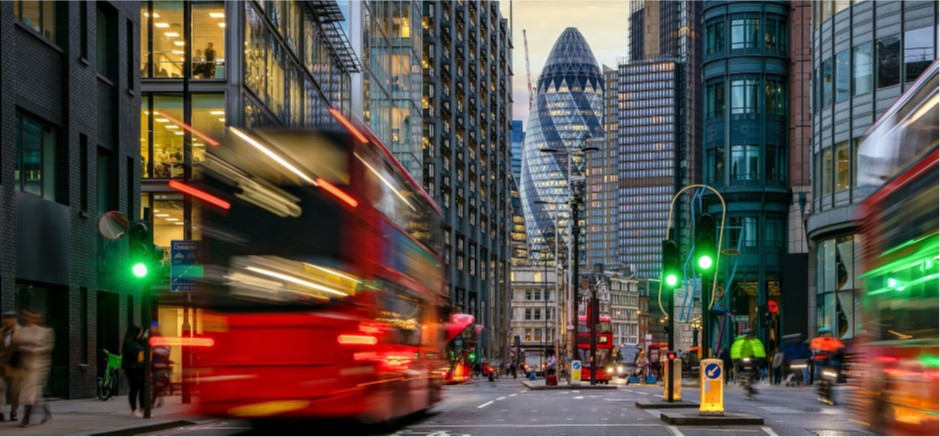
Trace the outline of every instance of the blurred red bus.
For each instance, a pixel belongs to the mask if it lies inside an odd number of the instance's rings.
[[[209,195],[193,195],[212,203],[201,209],[205,281],[195,300],[204,307],[203,330],[215,345],[201,350],[198,359],[198,412],[205,415],[257,419],[302,418],[348,418],[370,423],[383,422],[429,408],[440,400],[446,327],[443,273],[436,245],[440,244],[440,209],[371,132],[334,113],[346,129],[323,131],[260,130],[249,132],[231,127],[221,147],[208,150],[206,161],[201,164],[205,177],[197,187]]]
[[[880,434],[938,435],[938,368],[938,278],[940,274],[940,259],[938,189],[938,120],[940,96],[937,61],[915,83],[874,125],[859,146],[859,187],[876,189],[861,205],[860,226],[856,244],[864,273],[860,274],[862,319],[856,325],[860,327],[854,349],[850,382],[854,376],[859,386],[850,405],[857,407],[857,419]]]
[[[616,370],[615,358],[613,354],[613,339],[611,318],[607,316],[599,316],[596,335],[596,356],[598,364],[596,374],[596,380],[607,385]],[[581,374],[582,381],[590,381],[593,367],[590,358],[591,354],[590,350],[591,336],[586,316],[578,316],[578,340],[577,347],[583,370]]]

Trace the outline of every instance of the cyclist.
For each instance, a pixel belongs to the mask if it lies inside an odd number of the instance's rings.
[[[735,372],[740,376],[739,380],[745,390],[745,399],[751,400],[757,394],[757,390],[753,388],[751,383],[755,374],[755,370],[762,360],[766,358],[766,354],[763,345],[760,340],[755,337],[751,329],[744,329],[741,335],[736,338],[731,347],[730,355],[735,364]]]
[[[845,346],[839,339],[832,337],[831,329],[827,327],[823,327],[819,329],[819,336],[815,338],[811,341],[809,346],[813,354],[812,358],[815,370],[815,378],[819,384],[818,388],[819,400],[830,405],[834,404],[831,387],[833,383],[837,380],[841,367],[841,356],[844,354]]]

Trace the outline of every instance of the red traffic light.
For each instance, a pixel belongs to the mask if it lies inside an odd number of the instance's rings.
[[[675,360],[677,357],[677,356],[676,352],[672,351],[668,351],[666,355],[668,360],[671,361]]]
[[[779,310],[779,307],[777,303],[773,300],[768,300],[767,304],[768,310],[772,313],[776,314]]]

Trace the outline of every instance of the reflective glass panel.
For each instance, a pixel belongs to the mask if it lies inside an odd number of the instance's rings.
[[[853,77],[854,95],[858,95],[870,92],[872,88],[872,43],[868,42],[855,47],[853,51],[854,58],[853,63]]]
[[[181,95],[154,95],[152,116],[154,117],[153,130],[154,171],[153,178],[182,178],[184,173],[183,158],[183,141],[184,131],[180,125],[183,119],[183,100]]]
[[[153,17],[152,40],[153,53],[151,55],[153,62],[153,76],[157,78],[181,78],[183,74],[185,47],[183,23],[183,1],[160,1],[153,3]]]
[[[899,59],[900,53],[900,40],[898,35],[894,35],[877,40],[875,48],[878,61],[876,75],[879,88],[896,85],[900,82],[900,63]]]
[[[904,45],[905,81],[912,81],[916,80],[935,58],[934,54],[935,48],[934,27],[926,27],[905,32]]]
[[[225,37],[225,18],[223,2],[192,2],[192,75],[193,79],[224,79],[225,61],[224,45]]]

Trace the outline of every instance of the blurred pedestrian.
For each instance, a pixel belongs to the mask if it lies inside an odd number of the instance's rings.
[[[776,347],[774,355],[772,359],[772,368],[773,370],[771,383],[774,385],[779,385],[781,382],[783,369],[784,355],[780,349]]]
[[[160,407],[163,402],[163,395],[166,390],[170,380],[170,374],[172,361],[170,360],[171,346],[161,343],[151,347],[152,358],[151,362],[152,372],[152,378],[154,382],[154,389],[152,394],[154,407]],[[148,338],[157,338],[161,337],[160,328],[157,323],[153,323],[149,333]]]
[[[143,332],[141,328],[137,326],[130,326],[126,332],[122,349],[122,367],[128,380],[130,389],[128,397],[133,416],[143,417],[143,411],[145,399],[143,390],[144,378],[144,359],[145,347],[143,341]],[[140,411],[138,408],[138,400],[140,405]]]
[[[733,375],[733,363],[731,357],[729,348],[724,348],[719,355],[719,356],[723,363],[724,371],[724,379],[725,385],[732,381]]]
[[[2,328],[0,328],[0,422],[5,419],[2,409],[7,399],[6,392],[10,391],[10,421],[16,421],[19,403],[21,374],[21,355],[13,341],[13,336],[21,327],[17,322],[17,314],[14,310],[2,313]]]
[[[44,415],[41,423],[47,423],[52,417],[48,404],[44,401],[42,391],[47,379],[51,361],[51,353],[54,343],[54,337],[52,329],[45,326],[42,314],[30,311],[23,312],[26,325],[16,331],[13,336],[13,340],[20,354],[21,365],[23,373],[20,390],[20,403],[24,405],[24,414],[20,427],[30,426],[30,418],[33,407],[38,404],[42,407]]]

